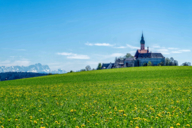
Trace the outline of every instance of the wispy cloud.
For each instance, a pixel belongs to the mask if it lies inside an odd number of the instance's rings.
[[[157,51],[163,54],[170,54],[168,49],[164,48],[160,48],[162,49],[158,49]]]
[[[185,52],[191,52],[191,50],[185,49],[184,50],[180,50],[178,51]]]
[[[171,53],[180,53],[187,52],[191,52],[191,50],[177,50],[175,51],[171,51]]]
[[[128,47],[125,46],[121,46],[117,47],[114,48],[124,49]]]
[[[111,57],[118,57],[125,56],[125,53],[114,53],[109,56]]]
[[[123,49],[127,48],[134,49],[139,49],[139,47],[133,46],[129,44],[125,44],[127,45],[125,46],[113,47],[116,48]]]
[[[112,44],[106,43],[91,43],[87,42],[86,44],[85,42],[85,45],[92,46],[114,46]]]
[[[29,66],[30,62],[31,61],[25,60],[16,60],[14,61],[10,60],[6,60],[1,62],[0,61],[0,66],[7,66],[5,67],[14,66]]]
[[[91,43],[87,42],[86,44],[85,42],[85,45],[92,46],[106,46],[120,49],[130,48],[131,49],[139,49],[139,47],[133,46],[129,44],[126,44],[126,46],[116,46],[109,43]]]
[[[180,51],[171,51],[171,53],[183,53]]]
[[[173,50],[177,50],[179,48],[169,48],[167,49]]]
[[[153,45],[152,48],[162,48],[158,45]]]
[[[67,57],[69,59],[89,59],[91,58],[87,55],[83,55],[71,53],[63,52],[61,53],[57,53],[58,55],[62,55]]]
[[[137,47],[127,44],[127,48],[128,47],[132,49],[139,49],[139,47]]]
[[[159,47],[161,46],[156,47],[152,46],[152,50],[151,48],[152,52],[159,52],[163,54],[174,54],[187,52],[191,52],[191,50],[187,49],[174,48],[172,47],[173,48],[168,47],[170,48],[163,47]]]
[[[169,48],[159,46],[158,44],[154,44],[150,49],[150,51],[155,52],[159,52],[163,54],[173,54],[178,53],[191,52],[191,50],[187,49],[183,49],[172,47],[167,47]],[[134,50],[140,49],[140,47],[135,46],[128,44],[127,44],[124,46],[118,46],[107,43],[95,43],[95,44],[87,42],[86,45],[91,46],[109,46],[113,48],[121,49],[125,49],[128,48]],[[122,54],[118,54],[120,53],[116,54],[117,55],[113,54],[115,55],[113,56],[122,56]],[[133,54],[136,52],[130,51],[132,52],[127,52]]]

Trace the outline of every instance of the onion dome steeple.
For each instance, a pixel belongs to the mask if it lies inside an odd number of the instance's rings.
[[[142,32],[141,42],[140,40],[141,50],[145,50],[145,42],[144,37]]]
[[[146,44],[145,43],[144,37],[142,32],[141,42],[140,40],[141,45],[142,44]]]

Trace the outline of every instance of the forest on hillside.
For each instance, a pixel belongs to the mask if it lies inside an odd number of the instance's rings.
[[[0,73],[0,81],[10,80],[19,79],[26,78],[35,77],[49,75],[45,73],[39,73],[25,72],[6,72],[4,73]]]

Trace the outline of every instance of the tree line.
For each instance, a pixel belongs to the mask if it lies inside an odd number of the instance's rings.
[[[23,72],[6,72],[4,73],[0,73],[0,81],[11,80],[25,78],[35,77],[49,75],[47,74],[41,73],[37,73]]]

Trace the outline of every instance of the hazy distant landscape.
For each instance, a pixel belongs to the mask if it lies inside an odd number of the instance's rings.
[[[26,72],[41,73],[45,73],[49,74],[47,73],[59,74],[66,73],[66,71],[61,69],[55,70],[51,70],[48,65],[43,65],[39,63],[38,63],[34,65],[24,66],[12,66],[10,67],[0,66],[0,73],[11,72]]]

